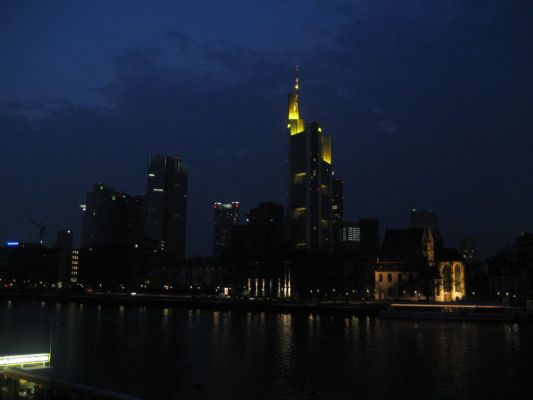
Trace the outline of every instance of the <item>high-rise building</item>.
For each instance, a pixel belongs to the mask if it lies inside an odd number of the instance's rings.
[[[341,229],[340,241],[345,242],[350,242],[359,243],[361,234],[360,228],[358,222],[346,222]]]
[[[148,169],[145,224],[145,235],[154,245],[154,249],[179,258],[185,258],[187,198],[188,178],[188,169],[185,163],[178,158],[156,154],[150,157]]]
[[[375,219],[359,219],[360,237],[360,250],[359,252],[361,257],[369,261],[376,261],[379,254],[380,243],[379,226],[379,221]]]
[[[133,244],[141,239],[142,235],[144,196],[131,196],[122,192],[118,192],[112,188],[101,183],[94,185],[92,191],[87,193],[86,204],[82,206],[83,211],[82,232],[82,247],[115,246],[126,246]]]
[[[72,249],[73,241],[73,235],[71,230],[59,230],[57,233],[56,248],[61,249]]]
[[[321,126],[316,121],[305,125],[304,120],[300,118],[298,97],[299,93],[298,68],[294,91],[288,94],[289,167],[288,186],[288,223],[289,242],[294,249],[302,249],[310,252],[331,251],[333,242],[332,211],[332,163],[331,136],[325,134]]]
[[[344,222],[341,228],[339,234],[340,247],[343,252],[350,254],[354,254],[359,252],[359,248],[361,239],[361,231],[358,222]]]
[[[213,204],[214,213],[213,248],[213,254],[217,256],[221,255],[224,251],[229,249],[232,243],[232,236],[234,227],[239,225],[240,207],[240,203],[236,201],[229,203],[223,203],[217,202]]]
[[[518,267],[524,271],[525,271],[524,276],[527,276],[527,280],[529,284],[530,293],[533,293],[533,234],[527,232],[523,232],[521,236],[517,238],[516,242],[517,254],[517,259]]]
[[[432,210],[420,210],[412,209],[410,220],[410,226],[412,229],[423,228],[428,228],[431,232],[435,241],[435,246],[438,250],[443,247],[442,237],[439,228],[439,223],[438,216],[436,212]]]
[[[341,230],[343,226],[344,207],[343,186],[344,186],[343,181],[337,178],[332,178],[332,219],[333,241],[334,246],[337,247],[341,240]]]
[[[477,251],[477,241],[473,238],[469,237],[465,237],[460,240],[459,250],[462,255],[465,262],[469,262],[476,261],[478,256]]]
[[[249,253],[253,258],[263,260],[275,259],[281,256],[283,247],[284,217],[284,209],[282,205],[271,202],[261,202],[257,207],[250,210],[247,220],[247,231],[249,246]]]

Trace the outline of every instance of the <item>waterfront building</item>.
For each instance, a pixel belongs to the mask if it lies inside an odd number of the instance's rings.
[[[360,239],[359,251],[360,257],[368,262],[375,263],[379,254],[380,244],[380,240],[379,221],[375,219],[369,218],[359,219]]]
[[[57,233],[56,248],[61,249],[72,249],[73,241],[73,234],[71,230],[59,230]]]
[[[77,249],[73,249],[71,252],[71,257],[70,280],[71,284],[77,284],[79,280],[79,267],[80,251]]]
[[[466,295],[465,284],[465,268],[463,258],[456,249],[435,249],[435,241],[429,228],[423,229],[409,229],[387,230],[384,239],[380,256],[374,274],[376,300],[382,300],[405,299],[409,300],[420,299],[420,296],[438,301],[454,301],[462,299]]]
[[[284,209],[282,205],[271,202],[260,202],[257,208],[252,208],[247,216],[247,221],[246,226],[249,245],[249,253],[252,258],[265,261],[277,259],[281,256],[284,242],[283,240],[284,226]]]
[[[31,287],[38,287],[45,288],[52,285],[62,284],[68,281],[68,273],[67,260],[70,250],[64,249],[49,248],[39,243],[22,243],[16,242],[16,245],[10,243],[6,246],[0,246],[0,280],[3,286],[20,288]]]
[[[341,241],[341,230],[343,226],[344,210],[344,185],[343,181],[337,178],[333,177],[332,180],[332,215],[333,245],[336,250],[339,250],[339,245]]]
[[[533,295],[533,234],[526,232],[516,239],[517,248],[517,261],[519,265],[526,270],[527,275],[527,279],[529,283],[529,296]]]
[[[180,259],[185,257],[186,235],[187,196],[188,184],[188,167],[180,158],[172,157],[156,154],[150,157],[148,168],[145,222],[144,231],[145,235],[152,243],[154,250],[164,253],[174,258]]]
[[[361,239],[361,232],[360,227],[358,222],[352,222],[348,221],[343,223],[339,236],[340,236],[340,247],[344,253],[352,254],[356,254],[359,252],[359,248]]]
[[[297,68],[297,75],[293,92],[288,94],[288,128],[289,140],[288,169],[288,228],[289,240],[293,249],[311,252],[331,251],[333,242],[332,189],[332,159],[331,136],[326,134],[317,122],[312,122],[306,125],[300,116],[299,105],[299,77]]]
[[[525,232],[516,239],[517,251],[517,259],[518,263],[529,268],[533,268],[533,234],[529,233],[530,232]]]
[[[516,239],[516,246],[507,246],[497,252],[494,256],[487,259],[489,292],[490,296],[498,300],[513,301],[530,298],[533,291],[533,235],[529,233],[525,232]]]
[[[497,255],[488,261],[488,279],[489,293],[491,297],[498,300],[511,301],[521,300],[529,298],[531,291],[529,280],[530,275],[527,268],[520,266],[515,259],[503,259]]]
[[[477,247],[477,243],[475,239],[467,237],[469,238],[464,238],[460,240],[459,249],[462,255],[465,262],[470,263],[476,261],[478,256]]]
[[[213,253],[215,256],[219,256],[225,251],[229,250],[232,244],[232,238],[234,227],[239,225],[240,213],[240,204],[237,200],[230,203],[224,203],[216,202],[213,204],[214,216],[213,239]]]
[[[97,183],[93,187],[91,191],[87,193],[86,202],[83,208],[82,231],[82,247],[88,247],[111,246],[123,247],[132,246],[140,241],[142,236],[144,201],[144,196],[132,196],[125,193],[116,191],[112,188],[101,183]]]

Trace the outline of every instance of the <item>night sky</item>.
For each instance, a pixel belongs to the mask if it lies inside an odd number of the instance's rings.
[[[87,192],[98,181],[132,194],[145,193],[147,160],[152,152],[179,156],[189,165],[188,256],[209,255],[212,244],[212,202],[240,200],[245,211],[268,199],[285,205],[287,135],[286,126],[287,93],[293,83],[295,64],[301,65],[301,108],[305,121],[317,120],[333,138],[333,159],[336,175],[345,181],[345,220],[376,216],[384,229],[407,227],[412,207],[437,210],[446,246],[457,246],[461,236],[476,237],[484,255],[514,241],[523,230],[533,230],[533,1],[399,1],[395,0],[335,1],[198,1],[37,1],[3,0],[0,7],[0,240],[36,241],[38,233],[27,219],[43,220],[48,227],[45,239],[50,245],[57,229],[72,228],[79,243],[81,226],[81,205]]]

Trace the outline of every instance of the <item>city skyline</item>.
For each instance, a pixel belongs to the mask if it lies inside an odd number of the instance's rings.
[[[5,0],[0,8],[0,167],[0,399],[78,399],[389,399],[404,393],[415,399],[526,398],[530,390],[533,342],[533,0],[295,0],[67,1]]]
[[[482,254],[510,244],[523,231],[532,230],[533,212],[529,206],[533,193],[529,180],[533,172],[531,148],[532,96],[530,24],[531,6],[494,2],[482,7],[451,2],[444,6],[412,1],[402,7],[379,1],[371,5],[317,2],[306,8],[303,3],[263,5],[256,11],[247,6],[212,14],[221,17],[205,21],[209,29],[198,29],[179,15],[202,16],[201,6],[165,6],[166,13],[150,12],[140,28],[128,23],[128,18],[138,19],[146,10],[139,4],[127,10],[116,4],[109,5],[108,16],[96,24],[103,2],[88,6],[33,6],[32,11],[12,3],[2,18],[2,51],[12,62],[1,67],[0,191],[1,195],[0,240],[36,241],[37,232],[27,219],[43,221],[48,228],[44,239],[51,244],[55,230],[72,229],[77,244],[81,236],[80,209],[87,188],[99,181],[126,193],[143,193],[146,160],[153,153],[181,156],[190,167],[188,227],[188,256],[210,254],[212,238],[204,232],[212,223],[208,210],[217,199],[239,199],[244,210],[268,200],[285,205],[286,138],[285,133],[285,102],[295,63],[302,65],[302,112],[319,120],[334,137],[335,166],[345,185],[345,220],[372,217],[380,220],[382,229],[408,227],[411,208],[437,210],[445,245],[456,247],[463,236],[476,238]],[[281,30],[271,35],[270,25],[275,23]],[[252,184],[259,175],[262,185]]]

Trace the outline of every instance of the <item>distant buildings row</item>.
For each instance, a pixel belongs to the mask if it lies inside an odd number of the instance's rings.
[[[472,240],[463,241],[461,250],[445,248],[436,212],[429,210],[411,210],[410,228],[387,230],[381,242],[379,224],[376,219],[344,220],[344,183],[334,175],[332,138],[318,122],[304,123],[299,110],[299,77],[297,72],[294,88],[288,95],[287,126],[288,147],[287,206],[264,201],[241,217],[241,205],[238,201],[213,203],[213,257],[201,259],[186,259],[188,167],[180,158],[153,154],[148,163],[145,195],[128,195],[101,183],[95,184],[87,194],[83,209],[81,247],[72,250],[72,232],[60,231],[55,249],[25,244],[0,248],[0,279],[16,280],[61,285],[162,290],[194,290],[207,291],[222,287],[233,288],[233,292],[259,295],[308,296],[358,293],[379,300],[417,300],[421,297],[438,301],[455,301],[476,295],[490,297],[499,294],[523,297],[530,295],[533,278],[532,246],[531,235],[525,234],[518,239],[516,257],[506,255],[486,263],[477,263],[475,245]]]
[[[187,199],[188,171],[184,162],[177,158],[155,155],[150,158],[148,169],[146,194],[133,196],[115,190],[101,183],[95,184],[87,196],[86,204],[81,206],[83,211],[81,247],[88,248],[113,245],[129,247],[143,245],[176,258],[185,258]]]

